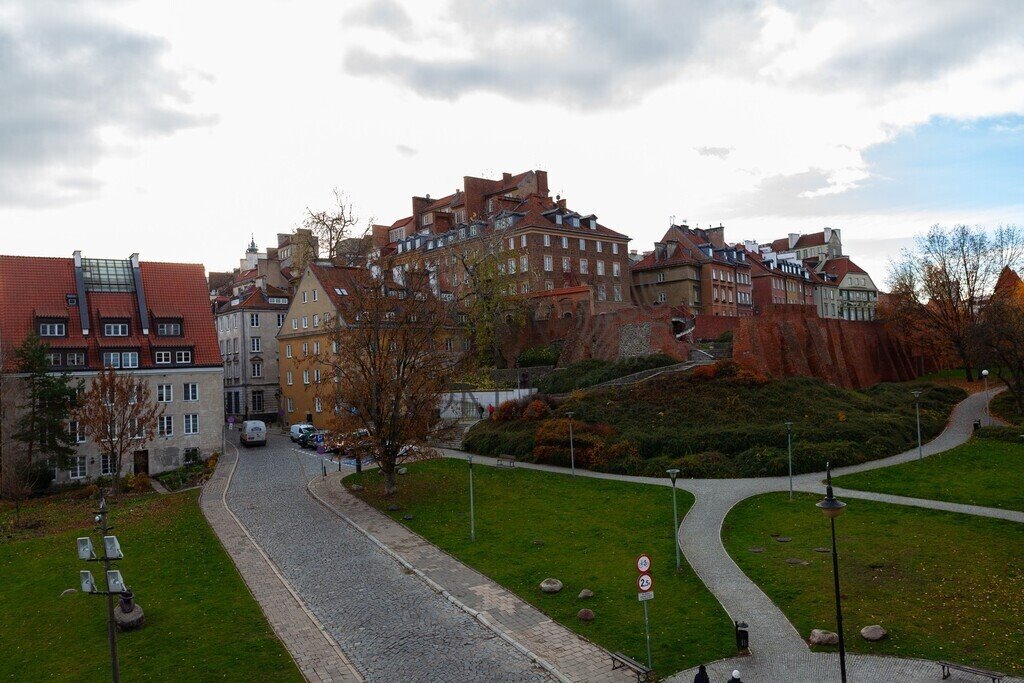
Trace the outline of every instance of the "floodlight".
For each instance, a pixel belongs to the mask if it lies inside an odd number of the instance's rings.
[[[123,559],[123,554],[116,536],[104,536],[104,544],[106,557],[110,559]]]
[[[83,593],[92,593],[96,592],[96,588],[93,576],[90,571],[82,570],[80,573],[80,578],[81,588]]]
[[[126,588],[120,570],[110,570],[106,572],[108,591],[115,593],[125,592]]]
[[[77,540],[78,558],[81,560],[88,560],[95,559],[96,557],[92,541],[90,537],[79,537]]]

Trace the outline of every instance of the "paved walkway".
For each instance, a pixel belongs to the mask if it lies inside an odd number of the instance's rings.
[[[237,460],[237,450],[229,446],[228,452],[221,456],[214,474],[206,484],[200,498],[201,509],[234,562],[252,594],[259,604],[275,633],[286,647],[306,679],[315,682],[355,682],[364,680],[350,664],[336,643],[302,601],[290,588],[272,562],[259,547],[227,506],[225,496],[233,475]]]
[[[524,649],[560,680],[598,683],[636,680],[621,670],[613,671],[608,652],[553,621],[547,616],[492,580],[449,555],[410,530],[351,495],[341,483],[341,477],[334,473],[325,480],[318,478],[309,483],[310,492],[333,511],[393,552],[413,571],[425,578],[441,593],[451,597],[489,627]]]
[[[290,587],[365,680],[409,683],[453,680],[539,683],[553,678],[521,652],[424,583],[364,535],[307,495],[307,483],[321,472],[321,459],[316,454],[295,448],[287,438],[272,434],[267,447],[242,450],[226,495],[227,506]],[[305,639],[322,643],[326,639],[309,630]],[[264,610],[273,622],[277,606],[264,604]],[[302,645],[283,637],[289,649]],[[253,592],[262,601],[261,591]]]

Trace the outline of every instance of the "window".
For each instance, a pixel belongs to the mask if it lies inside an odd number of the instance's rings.
[[[286,397],[286,412],[290,413],[294,412],[294,400],[290,397]]]
[[[75,443],[83,443],[86,441],[84,429],[78,421],[69,421],[68,432],[73,439]]]
[[[520,286],[520,293],[525,294],[529,293],[529,283],[527,282],[522,282]]]
[[[602,249],[603,245],[601,241],[596,241],[595,244],[596,249],[597,253],[602,253]]]
[[[580,274],[589,274],[589,264],[587,259],[580,259]]]
[[[523,254],[520,258],[520,272],[528,272],[528,256]]]
[[[320,318],[319,314],[314,314],[313,317],[313,327],[319,327],[320,323]]]
[[[605,275],[605,266],[604,261],[598,260],[596,263],[596,273],[599,277]]]
[[[46,359],[48,364],[52,367],[60,366],[62,361],[61,354],[57,352],[46,353]]]
[[[181,323],[164,323],[158,323],[157,328],[157,336],[181,336]]]
[[[445,347],[446,351],[452,351],[454,347],[453,341],[450,337],[445,339]]]
[[[257,413],[261,413],[265,411],[264,394],[264,390],[254,390],[252,393],[252,410]]]
[[[318,290],[314,289],[312,292],[312,300],[314,301],[318,301]]]
[[[121,368],[139,368],[139,353],[134,351],[131,352],[122,352],[121,357]]]
[[[314,409],[316,413],[322,413],[322,402],[320,397],[314,397]]]
[[[298,322],[296,318],[292,318],[291,323],[292,329],[297,331],[298,327]]]
[[[546,248],[551,246],[551,235],[549,234],[544,234],[543,237],[543,244]]]
[[[303,384],[308,385],[310,384],[309,375],[309,371],[307,370],[303,370]]]
[[[171,364],[171,351],[155,351],[155,363],[159,365],[164,364]]]
[[[665,292],[659,292],[658,297],[658,299],[657,299],[659,303],[663,303],[666,301],[667,297]]]
[[[308,326],[308,316],[303,316],[302,319],[302,328],[307,330]]]
[[[563,257],[562,262],[562,268],[563,272],[570,272],[571,269],[570,260],[568,257]]]
[[[56,336],[66,336],[66,323],[43,323],[39,325],[39,336],[45,337]]]
[[[586,247],[586,240],[580,237],[579,242],[579,250],[581,251],[585,251]]]
[[[508,240],[508,246],[509,250],[510,250],[514,249],[515,241],[514,242],[514,237],[509,237]]]
[[[617,262],[613,262],[612,267],[613,265],[613,276],[615,277],[619,277],[621,273],[620,268],[620,264]]]
[[[250,348],[251,352],[256,353],[261,352],[261,337],[255,336],[250,338]]]
[[[303,357],[307,356],[308,354],[308,348],[309,350],[308,342],[303,342],[302,345],[302,353]]]
[[[552,280],[546,280],[545,283],[545,290],[548,291],[552,291],[554,288],[554,284]]]
[[[321,347],[319,341],[314,341],[313,346],[313,351],[314,355],[318,355],[320,352]]]
[[[187,435],[199,434],[199,414],[186,414],[184,417],[184,433]]]
[[[524,234],[520,236],[520,246],[524,248],[527,247],[527,236],[528,235]]]
[[[81,352],[69,352],[66,356],[66,365],[72,367],[85,365],[85,353]]]
[[[598,301],[606,301],[607,297],[606,289],[604,284],[600,284],[598,287]]]
[[[260,321],[259,313],[249,313],[249,323],[250,327],[259,327]]]
[[[561,239],[562,248],[565,249],[569,248],[568,247],[568,243],[569,243],[568,237],[563,236]]]
[[[165,415],[160,415],[158,423],[158,436],[170,437],[173,436],[173,416]]]
[[[103,352],[103,363],[104,367],[113,368],[120,368],[120,353],[116,352]]]
[[[516,261],[513,257],[507,260],[507,272],[510,274],[516,274]]]
[[[184,383],[184,391],[183,400],[191,402],[198,401],[199,399],[198,383]]]
[[[660,271],[657,275],[657,282],[662,283],[665,281],[665,273]]]
[[[553,269],[553,261],[552,256],[548,255],[544,255],[544,270],[547,272],[551,272]]]
[[[262,362],[252,362],[251,365],[251,376],[254,378],[262,378]]]
[[[70,459],[69,478],[74,480],[83,479],[87,476],[87,458],[84,456],[75,456]]]
[[[317,384],[321,382],[321,373],[320,369],[314,369],[313,375],[313,379],[314,383],[318,383]]]
[[[128,323],[106,323],[104,326],[104,336],[128,336]]]
[[[192,351],[177,351],[175,355],[175,362],[178,364],[191,364],[192,360]]]
[[[338,342],[336,341],[332,341],[332,353],[337,354],[338,352]],[[410,316],[410,322],[415,322],[415,316],[414,315]]]
[[[278,313],[276,317],[276,321],[277,325],[278,328],[283,327],[286,315],[282,313]]]
[[[622,302],[623,300],[622,290],[620,285],[616,284],[617,285],[613,285],[613,295],[614,301],[618,302]]]
[[[168,403],[173,401],[173,388],[171,384],[159,384],[157,387],[157,401],[161,403]]]
[[[290,344],[286,344],[285,348],[285,352],[286,358],[292,358],[292,345]]]
[[[612,243],[612,253],[616,255],[619,253],[619,247],[618,243]]]
[[[114,473],[114,456],[111,454],[101,454],[101,467],[100,472],[101,476],[112,476]]]
[[[308,292],[304,291],[301,294],[301,299],[302,303],[307,303],[307,293]]]

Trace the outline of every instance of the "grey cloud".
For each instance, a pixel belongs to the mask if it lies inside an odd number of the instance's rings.
[[[393,0],[374,0],[352,10],[346,15],[345,20],[350,23],[357,25],[362,25],[389,30],[399,33],[404,33],[410,29],[412,25],[411,19],[401,5]]]
[[[213,119],[188,113],[189,93],[183,88],[180,76],[164,68],[159,61],[167,46],[163,41],[85,16],[74,3],[6,3],[8,18],[0,29],[0,100],[5,103],[0,110],[0,204],[31,206],[60,204],[87,199],[99,186],[86,173],[107,151],[100,132],[110,128],[131,138],[168,135],[184,128],[211,123]]]
[[[830,174],[823,169],[814,168],[795,174],[780,174],[763,179],[755,189],[725,198],[716,209],[730,217],[739,216],[813,216],[839,212],[849,205],[849,192],[811,196],[800,196],[827,188],[830,184]]]
[[[693,148],[699,155],[716,157],[720,159],[725,159],[733,151],[733,147],[716,147],[702,146]]]
[[[397,144],[395,147],[396,151],[400,154],[407,157],[415,156],[418,152],[418,150],[407,145],[403,144]]]

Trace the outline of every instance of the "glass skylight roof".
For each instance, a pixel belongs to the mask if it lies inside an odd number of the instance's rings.
[[[135,292],[131,261],[127,260],[82,258],[82,271],[84,283],[86,290],[92,292]]]

